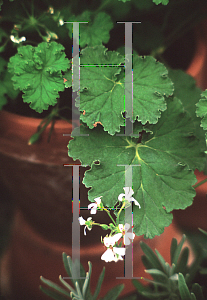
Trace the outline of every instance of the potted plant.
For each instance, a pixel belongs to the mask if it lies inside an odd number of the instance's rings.
[[[201,121],[196,114],[195,104],[198,103],[197,114],[203,117],[201,90],[197,88],[192,78],[181,70],[175,70],[177,61],[171,58],[182,46],[182,35],[206,16],[206,8],[205,1],[173,1],[141,1],[112,2],[108,1],[85,3],[73,2],[68,5],[67,1],[52,2],[37,1],[33,3],[12,1],[2,4],[1,31],[2,110],[1,117],[1,177],[3,182],[11,191],[15,199],[17,210],[13,235],[10,246],[14,294],[21,298],[24,292],[24,287],[17,279],[30,280],[26,271],[31,262],[37,268],[41,255],[45,264],[41,263],[41,267],[50,272],[51,261],[48,254],[52,252],[57,261],[57,270],[61,262],[60,254],[65,249],[66,254],[71,243],[72,231],[72,168],[63,167],[63,164],[78,164],[87,165],[87,170],[80,167],[81,184],[80,189],[81,208],[87,208],[80,213],[85,220],[88,215],[88,202],[102,196],[102,202],[105,207],[115,208],[124,187],[133,187],[134,197],[139,203],[141,208],[133,206],[133,230],[136,235],[151,239],[149,243],[158,249],[161,239],[166,239],[171,229],[173,235],[179,234],[175,227],[169,226],[172,221],[172,210],[183,209],[191,205],[196,192],[192,186],[196,183],[194,169],[205,170],[205,134],[200,125]],[[74,39],[73,24],[64,22],[90,22],[86,24],[80,24],[80,64],[85,66],[80,68],[80,90],[72,50]],[[124,25],[115,23],[124,19],[126,22],[141,21],[133,26],[133,55],[125,58],[124,41]],[[93,229],[87,240],[81,230],[81,241],[84,246],[83,252],[91,253],[96,243],[100,242],[101,228]],[[130,101],[125,108],[125,90],[130,94],[132,84],[131,71],[124,71],[124,64],[131,60],[133,56],[133,115],[130,116]],[[74,129],[70,138],[62,135],[71,133],[75,118],[72,102],[72,94],[76,106],[80,115],[81,126]],[[126,185],[125,167],[133,165],[132,184]],[[95,218],[101,223],[111,221],[103,212],[98,212]],[[188,58],[184,65],[180,62],[180,69],[187,69],[195,51],[190,51]],[[194,50],[195,42],[187,33],[185,40]],[[31,299],[36,285],[37,276],[28,290]],[[126,134],[124,125],[133,126],[133,134]],[[20,261],[21,255],[24,260],[28,260],[24,270]],[[124,210],[119,216],[120,224],[124,224]],[[35,245],[40,254],[34,255],[32,250]],[[18,117],[13,115],[14,111],[25,116]],[[116,266],[123,268],[124,264],[119,261]],[[31,125],[28,116],[35,117]],[[77,135],[79,131],[89,137]],[[29,131],[22,136],[23,128]],[[99,254],[104,247],[100,243]],[[175,11],[180,13],[174,19]],[[180,47],[175,48],[173,41]],[[40,272],[36,268],[33,274]],[[134,244],[141,239],[136,238]],[[188,57],[184,51],[183,57]],[[29,240],[33,246],[28,246]]]

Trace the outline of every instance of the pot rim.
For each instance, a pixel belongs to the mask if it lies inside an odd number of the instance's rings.
[[[33,163],[52,165],[58,165],[62,166],[67,163],[80,164],[80,162],[74,162],[72,158],[68,156],[68,151],[67,147],[68,143],[71,139],[70,135],[74,125],[64,120],[56,120],[54,126],[50,141],[48,144],[48,138],[52,124],[51,122],[41,135],[40,139],[34,144],[28,145],[29,138],[36,133],[38,127],[42,119],[23,116],[3,110],[0,113],[0,153],[9,158],[14,158],[23,161],[29,161]]]

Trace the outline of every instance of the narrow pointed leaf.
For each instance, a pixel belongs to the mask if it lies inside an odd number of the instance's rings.
[[[63,279],[61,275],[60,274],[59,279],[64,286],[71,291],[71,292],[76,293],[75,289]]]
[[[173,259],[175,255],[175,252],[177,248],[177,240],[174,238],[173,237],[171,244],[170,252],[171,262],[171,266],[173,263]]]
[[[154,266],[150,259],[150,258],[147,257],[149,256],[142,255],[141,258],[142,262],[146,269],[150,269],[154,268]]]
[[[189,255],[189,248],[185,247],[182,251],[180,255],[179,260],[176,266],[176,272],[181,272],[179,273],[185,274],[187,270],[187,266]]]
[[[167,269],[166,262],[162,256],[156,248],[155,251],[160,262],[163,268],[163,272],[164,270],[167,275]]]
[[[89,268],[89,272],[86,273],[86,278],[83,285],[82,292],[83,296],[85,296],[85,294],[88,288],[89,288],[90,280],[92,269],[92,265],[90,261],[88,262]]]
[[[83,298],[79,285],[77,280],[75,284],[76,288],[77,294],[80,298]]]
[[[66,297],[54,291],[52,291],[44,287],[40,286],[40,290],[43,292],[48,296],[56,300],[66,300],[71,299],[70,295],[67,296],[69,297]]]
[[[153,292],[155,291],[149,292],[144,292],[146,291],[142,292],[142,296],[143,295],[150,298],[151,299],[157,299],[155,298],[159,299],[163,299],[160,297],[165,297],[169,296],[169,292],[165,291],[167,292]]]
[[[170,270],[169,277],[174,276],[172,275],[176,272],[175,271],[176,266],[173,262]]]
[[[95,292],[93,296],[93,300],[96,300],[101,289],[102,283],[104,278],[105,272],[105,267],[104,267],[99,277]]]
[[[64,294],[64,295],[68,296],[71,294],[69,293],[58,285],[47,279],[45,279],[42,275],[40,278],[42,282],[43,282],[48,286],[54,289],[60,293]]]
[[[195,295],[197,300],[203,300],[205,299],[203,293],[202,288],[198,283],[194,283],[192,286],[192,291]]]
[[[156,255],[153,251],[146,243],[142,242],[140,242],[140,245],[143,251],[147,257],[150,261],[153,266],[153,268],[158,270],[162,271],[162,266]]]
[[[185,279],[182,273],[179,273],[178,276],[178,286],[180,294],[182,300],[190,300],[191,298],[190,292],[187,285],[185,281]]]
[[[197,300],[195,294],[193,293],[191,293],[191,300]],[[200,299],[199,298],[199,300],[200,300]]]
[[[155,269],[151,269],[149,270],[145,270],[145,272],[151,275],[155,280],[156,281],[157,281],[161,283],[167,283],[168,279],[168,276],[162,271]]]
[[[122,285],[118,285],[112,288],[104,297],[104,298],[99,299],[101,300],[116,300],[122,291],[124,287],[124,284],[120,284]]]
[[[178,259],[180,255],[184,242],[186,238],[186,237],[184,234],[180,242],[177,247],[173,257],[172,262],[173,263],[176,265],[177,265]]]
[[[62,254],[63,264],[64,262],[64,267],[69,277],[73,276],[72,275],[70,271],[70,267],[68,263],[67,255],[64,251]]]

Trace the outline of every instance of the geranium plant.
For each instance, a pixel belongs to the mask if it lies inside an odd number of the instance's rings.
[[[121,246],[131,243],[135,235],[151,238],[161,234],[172,221],[172,210],[183,209],[191,205],[195,196],[196,178],[193,170],[205,171],[206,129],[207,93],[197,88],[194,80],[182,70],[174,70],[166,57],[166,51],[179,36],[206,16],[206,1],[174,0],[154,0],[90,1],[54,2],[42,1],[41,2],[15,1],[1,2],[2,7],[0,37],[0,60],[1,88],[0,107],[7,109],[22,107],[28,111],[28,107],[44,118],[37,130],[27,143],[31,144],[37,142],[45,127],[59,117],[72,121],[72,92],[76,94],[75,105],[79,111],[81,125],[73,130],[68,147],[68,156],[91,168],[85,172],[83,182],[89,190],[88,199],[92,202],[89,206],[92,215],[98,209],[105,210],[109,215],[114,208],[115,219],[109,224],[95,224],[91,216],[86,220],[79,218],[80,225],[85,225],[85,233],[95,225],[111,230],[111,234],[101,240],[107,248],[101,259],[108,261],[124,259],[125,248]],[[80,81],[73,77],[74,68],[72,52],[74,22],[80,22]],[[141,22],[133,25],[133,47],[129,56],[125,55],[124,40],[117,38],[117,32],[123,31],[123,38],[125,28],[117,21]],[[129,224],[125,222],[125,210],[130,203],[133,213],[133,223]],[[126,173],[131,170],[131,184],[126,185]],[[133,70],[125,69],[128,61],[132,62]],[[123,244],[117,243],[123,236]],[[127,130],[128,124],[131,129],[130,134]],[[127,233],[132,224],[133,230]],[[130,112],[129,105],[133,106]]]

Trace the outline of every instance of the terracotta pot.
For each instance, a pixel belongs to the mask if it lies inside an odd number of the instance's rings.
[[[53,133],[49,144],[47,141],[50,125],[45,131],[40,141],[36,144],[28,146],[27,142],[31,135],[35,133],[38,126],[41,120],[16,115],[5,111],[0,111],[0,177],[4,185],[9,189],[18,209],[22,211],[29,224],[31,225],[44,236],[48,239],[65,244],[70,244],[72,233],[71,227],[72,211],[72,167],[64,167],[63,164],[80,164],[79,160],[75,162],[68,155],[67,145],[70,138],[69,136],[63,136],[63,134],[70,134],[72,129],[71,124],[65,121],[56,121]],[[81,207],[87,207],[88,203],[87,190],[84,185],[80,183],[80,191]],[[80,181],[81,183],[86,168],[80,167]],[[83,217],[88,215],[88,211],[83,209],[82,213]]]
[[[39,289],[41,275],[57,283],[59,275],[66,276],[62,261],[62,252],[64,251],[71,256],[72,216],[72,168],[63,166],[63,164],[75,163],[68,157],[67,148],[69,137],[63,137],[63,133],[71,133],[71,125],[64,121],[57,121],[52,135],[50,144],[47,143],[48,128],[39,143],[30,146],[26,145],[29,138],[35,132],[40,120],[18,116],[7,112],[3,111],[0,114],[0,164],[1,180],[10,190],[16,203],[16,212],[11,242],[5,257],[2,274],[8,274],[8,290],[12,290],[14,299],[49,299]],[[124,295],[134,290],[134,286],[126,279],[120,280],[115,277],[124,276],[124,261],[108,263],[101,261],[100,257],[105,250],[100,241],[100,236],[106,233],[96,226],[84,237],[82,229],[80,234],[81,246],[81,262],[88,271],[88,261],[92,261],[93,267],[91,288],[93,293],[103,266],[107,267],[104,284],[105,288],[101,292],[102,296],[114,286],[120,283],[125,283],[126,287],[122,293]],[[161,236],[151,240],[145,240],[153,249],[157,248],[165,259],[169,261],[169,250],[172,237],[177,237],[180,241],[181,235],[174,225],[170,225]],[[144,237],[137,237],[134,242],[134,277],[146,276],[141,259],[142,252],[138,242]],[[81,206],[88,207],[87,190],[84,186],[80,184],[80,192]],[[99,212],[93,218],[102,222],[110,222],[106,214]],[[88,210],[82,210],[81,215],[85,218],[89,217]],[[80,171],[80,181],[82,181],[84,170]]]
[[[207,75],[207,25],[207,20],[205,20],[195,28],[196,42],[196,48],[195,55],[192,62],[191,63],[186,72],[187,73],[192,76],[196,80],[197,86],[204,90],[207,88],[207,79],[206,81]]]
[[[207,219],[206,215],[207,211],[207,200],[206,196],[207,192],[207,182],[202,185],[196,188],[196,195],[193,202],[191,206],[184,210],[175,210],[173,213],[176,223],[184,229],[191,230],[197,230],[198,227],[207,230]],[[186,72],[190,75],[193,76],[196,81],[197,86],[204,90],[207,88],[207,20],[205,20],[195,29],[197,40],[197,47],[195,55],[193,60],[191,64]],[[197,178],[197,183],[207,178],[207,176],[202,172],[195,170],[195,174]]]

